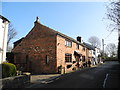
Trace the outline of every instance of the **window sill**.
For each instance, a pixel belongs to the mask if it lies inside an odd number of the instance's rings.
[[[72,46],[66,46],[65,44],[65,47],[72,48]]]
[[[67,64],[74,64],[71,62],[64,62]]]

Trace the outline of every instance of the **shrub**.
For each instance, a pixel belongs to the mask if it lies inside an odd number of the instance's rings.
[[[2,78],[14,76],[16,76],[16,66],[14,64],[10,63],[2,63]]]

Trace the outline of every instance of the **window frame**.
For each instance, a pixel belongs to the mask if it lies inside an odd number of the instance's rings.
[[[82,56],[82,62],[85,62],[85,56]]]
[[[72,47],[72,41],[68,40],[65,40],[65,46],[70,47]]]
[[[65,53],[65,62],[72,62],[72,54],[68,53]]]
[[[50,64],[49,63],[50,60],[48,55],[46,55],[46,64]]]
[[[85,47],[82,47],[82,50],[85,51]]]
[[[76,43],[76,49],[79,49],[79,44]]]

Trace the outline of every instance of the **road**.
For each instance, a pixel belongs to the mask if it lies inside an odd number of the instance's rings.
[[[43,84],[37,84],[32,87],[33,88],[119,88],[119,83],[120,77],[119,79],[120,71],[119,73],[120,69],[120,64],[116,61],[109,61],[111,62],[106,62],[103,64],[96,67],[87,68],[80,70],[67,74],[64,75],[60,77],[55,80],[47,82]]]

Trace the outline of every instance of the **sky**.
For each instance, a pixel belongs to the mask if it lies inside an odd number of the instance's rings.
[[[88,42],[88,39],[92,36],[97,36],[100,40],[102,46],[102,40],[103,38],[106,45],[109,43],[114,43],[117,45],[118,40],[118,36],[117,32],[113,32],[110,34],[109,30],[108,32],[108,27],[109,23],[107,19],[106,18],[106,8],[107,2],[2,2],[2,12],[1,14],[5,17],[10,20],[17,32],[17,36],[13,39],[11,44],[17,40],[21,38],[26,36],[30,31],[33,27],[37,16],[40,18],[40,20],[39,18],[40,23],[53,29],[62,33],[75,39],[76,39],[77,36],[81,36],[82,37],[84,42]]]

